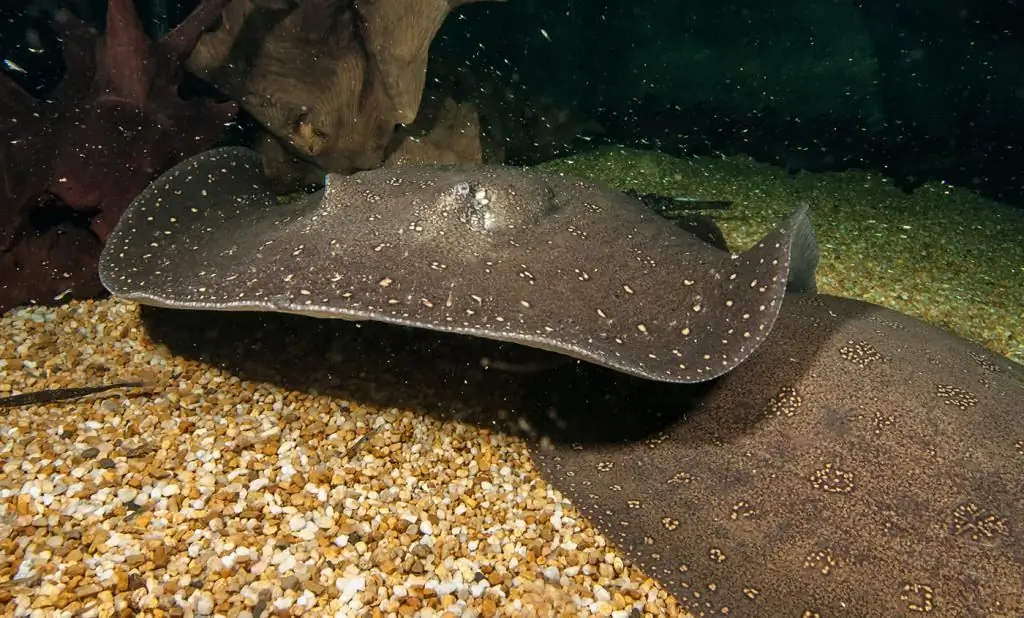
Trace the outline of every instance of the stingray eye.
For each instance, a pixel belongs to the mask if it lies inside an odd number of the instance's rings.
[[[472,190],[470,183],[466,182],[461,182],[454,186],[454,192],[456,196],[460,197],[464,197],[470,194]]]
[[[468,183],[460,183],[457,188],[461,189],[464,184],[467,190],[466,194],[460,193],[460,197],[466,197],[470,198],[460,205],[461,213],[460,219],[474,230],[483,232],[488,230],[494,221],[494,217],[486,191],[482,188],[474,188]]]

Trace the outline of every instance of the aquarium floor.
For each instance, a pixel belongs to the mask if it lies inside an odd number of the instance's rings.
[[[0,410],[0,609],[6,616],[220,615],[244,617],[279,615],[400,616],[628,616],[635,609],[652,616],[683,615],[662,588],[622,560],[561,496],[539,479],[521,440],[479,426],[286,388],[273,379],[253,381],[179,355],[150,340],[133,303],[109,300],[13,311],[0,318],[0,394],[144,378],[157,385],[150,394],[116,392],[72,402]],[[1024,225],[1020,215],[946,186],[928,186],[907,197],[876,177],[860,174],[788,176],[771,168],[736,159],[683,161],[625,151],[561,161],[548,166],[642,190],[737,201],[722,225],[736,247],[748,246],[801,200],[809,201],[822,248],[821,290],[865,299],[922,317],[1021,361],[1024,302]]]
[[[409,410],[377,407],[284,389],[273,381],[249,382],[205,364],[173,355],[148,338],[134,303],[106,300],[16,310],[0,319],[0,394],[139,379],[155,383],[152,393],[115,392],[75,401],[0,410],[0,614],[22,616],[201,615],[246,616],[628,616],[634,607],[652,616],[682,615],[662,588],[625,563],[561,496],[540,480],[520,439],[457,421],[442,422]]]

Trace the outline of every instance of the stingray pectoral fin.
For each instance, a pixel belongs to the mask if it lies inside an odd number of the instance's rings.
[[[260,159],[253,150],[239,147],[224,147],[211,150],[189,158],[168,170],[149,185],[134,199],[108,238],[99,260],[99,273],[102,284],[114,295],[128,295],[141,286],[136,269],[158,255],[168,258],[179,258],[210,242],[211,237],[224,233],[225,222],[265,210],[274,204],[276,199],[267,182]],[[152,266],[147,266],[145,276],[153,276]]]
[[[803,204],[794,215],[790,254],[790,262],[787,283],[787,293],[817,293],[816,272],[820,259],[820,255],[815,233],[808,214],[808,206]]]
[[[688,379],[683,381],[708,380],[728,372],[738,366],[755,351],[769,335],[781,308],[787,290],[813,288],[817,248],[806,205],[802,205],[746,252],[724,256],[716,269],[717,275],[707,281],[689,309],[693,311],[692,318],[681,325],[693,345],[684,348],[680,358],[697,368],[698,380]],[[794,259],[803,260],[794,270]]]

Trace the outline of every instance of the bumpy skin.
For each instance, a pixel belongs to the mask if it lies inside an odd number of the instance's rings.
[[[778,617],[783,616],[1024,616],[1024,540],[1020,517],[1024,510],[1024,368],[967,341],[904,315],[863,302],[822,295],[788,295],[770,337],[746,362],[715,382],[696,388],[663,389],[657,397],[640,387],[618,400],[636,405],[602,418],[599,406],[563,406],[558,428],[549,426],[554,448],[534,444],[534,457],[544,476],[609,537],[698,616]]]
[[[503,166],[472,165],[396,167],[327,178],[326,189],[288,205],[277,205],[252,151],[227,147],[194,157],[159,178],[135,201],[114,232],[100,262],[103,283],[113,294],[148,304],[198,309],[275,311],[354,320],[370,320],[508,341],[558,352],[645,378],[673,382],[699,382],[728,371],[751,353],[770,331],[785,291],[795,239],[813,240],[804,210],[798,210],[751,249],[737,256],[710,246],[632,198],[601,184]]]
[[[146,37],[131,0],[110,0],[104,35],[65,11],[59,13],[55,25],[62,39],[66,76],[46,101],[37,101],[6,77],[0,75],[0,118],[10,119],[0,127],[5,137],[0,159],[2,190],[0,200],[0,312],[27,302],[47,303],[102,294],[95,263],[103,242],[130,201],[163,170],[213,144],[237,110],[233,103],[217,103],[205,98],[181,99],[177,90],[183,75],[183,62],[205,27],[214,21],[228,0],[204,0],[182,24],[155,43]],[[39,223],[39,211],[54,208],[75,211],[78,215],[50,228]]]

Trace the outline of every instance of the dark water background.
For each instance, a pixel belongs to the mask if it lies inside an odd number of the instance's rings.
[[[799,0],[783,3],[704,0],[514,0],[465,5],[446,21],[432,47],[428,84],[464,99],[498,98],[513,120],[552,124],[550,144],[537,137],[537,129],[524,136],[504,135],[506,162],[532,163],[610,143],[657,149],[672,154],[744,154],[796,170],[828,171],[855,168],[882,170],[908,190],[931,179],[945,180],[1021,208],[1024,204],[1024,4],[1016,0],[863,0]],[[58,44],[46,23],[60,0],[6,2],[0,27],[0,54],[26,71],[3,69],[33,94],[43,94],[58,81],[62,71]],[[188,0],[138,0],[136,4],[151,35],[162,33],[182,19],[196,2]],[[86,21],[102,24],[106,0],[66,0],[65,4]]]

